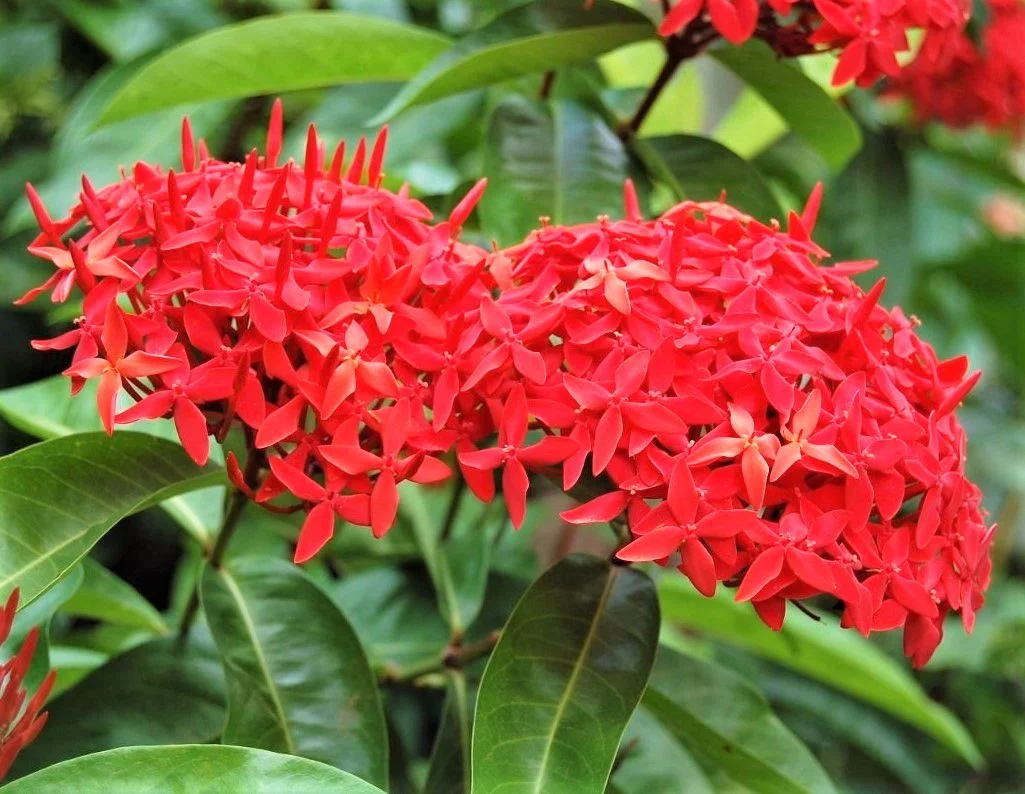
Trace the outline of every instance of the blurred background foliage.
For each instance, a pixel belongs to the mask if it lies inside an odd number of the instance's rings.
[[[673,642],[739,671],[816,754],[841,788],[848,791],[1009,792],[1025,788],[1025,557],[1020,539],[1025,521],[1025,148],[1008,136],[909,126],[904,108],[859,91],[841,100],[860,128],[864,146],[849,162],[840,140],[814,141],[826,118],[785,119],[712,56],[703,56],[680,70],[641,129],[641,141],[628,152],[615,133],[615,118],[629,116],[662,62],[659,44],[648,42],[626,46],[585,65],[558,71],[548,105],[535,101],[543,78],[535,75],[413,107],[392,120],[386,175],[394,187],[407,180],[413,192],[440,214],[481,174],[492,182],[469,236],[478,242],[508,244],[557,206],[556,222],[576,222],[619,212],[622,178],[633,174],[650,211],[659,212],[682,195],[714,199],[727,180],[731,199],[758,215],[799,207],[816,181],[826,182],[826,204],[817,237],[837,259],[880,259],[889,298],[922,320],[921,332],[944,356],[967,350],[986,376],[963,412],[971,441],[969,464],[1001,529],[996,546],[996,579],[970,641],[955,621],[933,662],[916,676],[926,691],[962,719],[986,761],[974,771],[937,740],[850,693],[860,685],[804,674],[813,662],[753,648],[745,633],[761,626],[717,621],[713,605],[683,598],[679,611],[664,605]],[[75,202],[82,172],[101,185],[138,159],[176,164],[180,115],[188,112],[196,130],[220,156],[238,158],[261,141],[271,98],[230,99],[167,109],[94,129],[109,98],[156,55],[195,34],[249,18],[327,8],[377,15],[462,36],[517,3],[503,0],[4,0],[0,2],[0,388],[9,390],[59,372],[58,356],[37,356],[28,345],[75,314],[42,301],[17,310],[9,302],[43,278],[47,267],[23,252],[33,227],[22,186],[32,180],[56,215]],[[126,620],[108,621],[94,608],[57,613],[50,626],[50,659],[62,672],[57,695],[111,657],[160,632],[182,607],[199,548],[183,547],[170,510],[151,510],[122,522],[93,555],[145,596],[151,609],[137,604]],[[433,605],[414,514],[379,543],[343,533],[327,562],[311,566],[311,574],[329,584],[376,661],[401,666],[444,644],[448,630]],[[487,533],[493,562],[482,613],[466,616],[470,637],[501,626],[526,583],[551,561],[572,549],[602,549],[612,536],[559,526],[551,498],[532,504],[532,526],[515,539],[500,520]],[[307,123],[316,121],[322,138],[356,140],[401,88],[395,83],[359,83],[286,94],[287,153],[300,157]],[[444,690],[397,686],[388,691],[395,781],[423,779]],[[658,751],[658,726],[640,712],[612,782],[621,791],[671,791],[672,766]],[[64,405],[62,394],[51,390],[0,394],[0,453],[29,444],[40,433],[18,421],[20,399],[38,413]],[[234,550],[282,554],[295,526],[254,509]],[[198,493],[190,517],[199,533],[216,526],[219,495]],[[830,67],[814,57],[802,65],[808,75],[824,83]],[[97,424],[86,414],[64,414],[66,432]],[[709,136],[729,149],[681,145],[695,133]],[[419,636],[394,636],[413,620]],[[478,515],[462,522],[467,527],[487,526]],[[468,559],[481,550],[468,539]]]

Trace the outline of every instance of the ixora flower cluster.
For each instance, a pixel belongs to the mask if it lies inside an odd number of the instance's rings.
[[[887,90],[889,96],[907,97],[919,121],[938,121],[955,128],[964,128],[980,124],[995,130],[1007,130],[1019,136],[1025,131],[1025,40],[1025,3],[1021,0],[987,0],[987,17],[976,36],[960,31],[930,32],[923,41],[922,52],[927,56],[912,63]]]
[[[915,320],[878,305],[882,283],[865,295],[850,278],[869,264],[825,265],[826,253],[811,240],[819,196],[782,231],[719,203],[679,205],[654,222],[642,220],[632,186],[627,185],[627,218],[567,228],[542,226],[517,247],[489,253],[456,240],[484,185],[480,184],[437,226],[421,203],[380,187],[383,135],[366,158],[362,142],[346,165],[342,149],[328,159],[311,127],[304,165],[279,162],[280,110],[272,116],[267,155],[229,164],[196,152],[186,126],[182,173],[139,164],[118,183],[97,191],[87,184],[67,218],[53,221],[30,191],[42,231],[30,249],[58,268],[41,290],[63,301],[76,285],[86,296],[75,329],[37,348],[74,348],[72,388],[97,378],[99,410],[107,428],[143,418],[173,416],[185,448],[198,463],[207,460],[210,435],[222,438],[233,424],[244,428],[251,454],[243,467],[229,456],[229,472],[237,486],[272,510],[306,510],[295,559],[306,561],[330,540],[338,517],[383,535],[395,521],[399,481],[439,482],[457,465],[472,492],[485,501],[495,497],[497,471],[512,522],[522,524],[531,471],[560,480],[565,491],[598,496],[563,515],[568,522],[626,521],[634,539],[618,551],[620,559],[675,565],[706,595],[724,581],[771,626],[779,629],[787,602],[827,594],[844,602],[844,622],[865,633],[904,626],[908,655],[923,664],[940,639],[944,614],[959,610],[969,628],[989,580],[991,528],[986,527],[978,490],[964,476],[965,437],[953,411],[975,382],[963,358],[942,362],[914,332]],[[122,388],[138,402],[118,414],[115,401]]]
[[[685,46],[704,46],[719,36],[734,44],[741,44],[752,38],[762,38],[780,55],[793,56],[836,50],[840,55],[833,77],[834,86],[854,80],[860,87],[868,87],[884,76],[895,77],[902,71],[897,56],[912,51],[908,31],[922,28],[929,35],[960,34],[968,20],[971,4],[965,0],[766,0],[765,4],[757,0],[677,0],[666,15],[659,29],[662,36],[675,36]],[[938,49],[927,49],[915,60],[935,65],[946,61],[945,54]]]
[[[21,749],[33,741],[46,723],[47,713],[39,713],[52,688],[56,675],[52,670],[32,697],[26,701],[27,693],[24,687],[24,681],[38,643],[38,629],[33,628],[26,637],[16,655],[0,664],[0,781],[4,778]],[[16,589],[10,596],[6,604],[0,611],[0,645],[7,640],[11,631],[19,599],[19,594]]]

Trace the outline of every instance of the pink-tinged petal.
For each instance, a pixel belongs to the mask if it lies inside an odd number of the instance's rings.
[[[324,391],[324,396],[320,408],[321,418],[328,418],[332,416],[341,404],[355,392],[356,384],[355,366],[353,361],[346,360],[336,367],[329,378]]]
[[[116,371],[108,370],[102,374],[97,391],[96,398],[97,409],[103,426],[108,435],[112,435],[114,426],[116,410],[116,404],[122,383],[121,377]]]
[[[109,364],[105,359],[92,357],[75,362],[62,373],[70,377],[87,379],[91,379],[99,376],[109,369]]]
[[[209,458],[209,438],[206,418],[200,409],[188,398],[182,397],[175,400],[173,417],[176,430],[183,447],[189,456],[200,466],[205,465]]]
[[[783,422],[787,421],[793,409],[795,398],[794,384],[786,380],[773,365],[767,364],[761,370],[759,380],[769,402],[779,413]],[[738,436],[747,434],[738,431]]]
[[[630,498],[627,492],[617,490],[604,494],[574,508],[564,511],[560,515],[563,521],[573,524],[584,524],[609,522],[620,515],[625,510]]]
[[[598,384],[566,373],[563,379],[564,386],[574,400],[581,406],[592,411],[602,411],[608,406],[613,394]]]
[[[592,453],[592,474],[596,476],[605,470],[609,464],[617,449],[623,433],[623,424],[621,411],[618,406],[614,405],[609,407],[599,420],[596,427]]]
[[[466,452],[462,451],[459,454],[459,462],[470,469],[488,471],[498,468],[505,460],[506,455],[501,448],[489,448],[480,450]]]
[[[645,350],[631,356],[618,367],[615,375],[616,395],[622,398],[629,398],[639,391],[645,379],[650,361],[650,353]]]
[[[372,491],[370,503],[370,515],[372,531],[375,538],[381,538],[394,524],[397,513],[399,498],[397,487],[394,476],[391,472],[385,471],[378,476]]]
[[[335,519],[335,514],[330,503],[326,502],[320,502],[309,512],[300,532],[294,558],[296,564],[304,563],[316,555],[331,539],[334,533]]]
[[[255,441],[257,448],[266,448],[278,443],[296,432],[305,406],[303,398],[297,396],[292,398],[282,406],[270,413],[259,427]]]
[[[419,484],[436,484],[445,481],[451,476],[452,472],[449,466],[437,458],[426,455],[416,471],[408,478],[412,481]]]
[[[816,429],[821,412],[821,394],[817,389],[810,392],[801,407],[795,413],[791,424],[794,434],[802,434],[806,438],[812,435]]]
[[[577,450],[577,443],[568,437],[560,436],[545,436],[538,443],[520,450],[517,456],[521,462],[532,467],[539,467],[550,466],[562,462]]]
[[[130,407],[116,416],[116,422],[120,424],[126,424],[142,420],[154,420],[166,416],[173,406],[175,401],[175,397],[172,391],[161,390],[146,396],[141,401]]]
[[[112,362],[118,361],[125,356],[128,340],[127,330],[122,311],[116,303],[111,303],[107,309],[101,335],[101,339],[107,359]]]
[[[490,336],[500,339],[504,337],[506,333],[512,330],[512,323],[502,308],[490,298],[484,298],[480,305],[480,316],[482,325]]]
[[[616,557],[622,560],[632,562],[655,561],[664,559],[679,550],[680,546],[686,537],[685,533],[680,527],[671,526],[654,530],[636,538],[617,552]]]
[[[728,406],[731,427],[738,436],[745,438],[754,434],[755,430],[754,420],[749,412],[742,407],[731,402]]]
[[[504,497],[511,522],[517,530],[522,526],[526,509],[526,497],[529,486],[529,478],[521,463],[514,458],[507,461],[502,474],[502,487]]]
[[[786,549],[786,561],[792,571],[799,580],[825,593],[835,592],[836,586],[832,565],[824,559],[813,553],[791,547]]]
[[[763,507],[769,472],[769,465],[755,446],[748,446],[741,455],[741,463],[742,473],[749,502],[757,510]]]
[[[850,462],[835,446],[818,444],[807,444],[804,451],[807,456],[816,460],[826,463],[831,466],[853,478],[858,478],[859,474],[857,470]]]
[[[898,574],[891,577],[889,584],[889,591],[897,602],[909,610],[928,618],[936,618],[939,614],[937,606],[925,588],[918,582]]]
[[[324,499],[326,495],[325,489],[309,477],[293,464],[277,456],[269,456],[268,461],[273,475],[297,498],[304,501],[319,501]]]
[[[741,454],[745,447],[745,440],[738,438],[710,438],[698,442],[687,457],[690,465],[695,467],[702,466],[715,461],[727,458],[733,458]]]
[[[123,377],[134,378],[140,378],[169,372],[180,367],[181,363],[178,359],[169,356],[157,355],[141,351],[137,351],[122,359],[119,363],[117,368]]]
[[[604,295],[609,304],[617,311],[625,316],[631,314],[631,306],[628,289],[625,283],[617,277],[614,273],[610,273],[604,279],[603,287]]]
[[[625,419],[635,427],[653,434],[667,434],[674,435],[686,433],[688,429],[687,424],[667,407],[656,402],[624,402],[620,405]]]
[[[679,568],[690,580],[698,592],[707,597],[712,597],[715,593],[717,580],[713,558],[702,542],[694,537],[685,542],[681,550],[681,563]]]
[[[356,370],[357,378],[364,384],[382,396],[396,398],[400,392],[400,387],[391,369],[383,362],[377,362],[361,360]]]
[[[748,569],[737,591],[735,600],[739,602],[748,601],[753,599],[774,580],[779,576],[783,569],[785,554],[784,547],[774,546],[763,551],[757,556]]]
[[[216,238],[221,228],[221,221],[214,221],[193,229],[173,235],[161,244],[161,250],[166,251],[177,250],[192,245],[210,243]]]
[[[339,469],[342,473],[352,476],[378,469],[383,465],[383,460],[378,456],[357,446],[353,446],[341,444],[320,446],[317,451],[329,463]]]
[[[512,360],[517,371],[529,380],[542,386],[547,378],[547,372],[543,356],[538,352],[530,350],[519,344],[513,344],[511,348]]]
[[[77,328],[53,338],[44,340],[32,340],[30,343],[33,349],[39,351],[65,350],[78,344],[82,337],[83,332]]]
[[[274,305],[259,293],[250,301],[249,308],[250,316],[257,330],[268,340],[274,342],[282,342],[287,334],[287,319],[284,311]]]
[[[743,532],[753,538],[758,537],[764,537],[768,531],[763,522],[754,511],[743,509],[730,509],[726,510],[717,510],[700,519],[697,524],[698,532],[701,536],[709,538],[731,538]]]
[[[769,477],[770,481],[774,482],[784,476],[791,467],[801,459],[801,449],[799,444],[795,443],[789,443],[782,446],[776,455]]]

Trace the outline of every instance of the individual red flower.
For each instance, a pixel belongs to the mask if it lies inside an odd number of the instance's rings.
[[[33,628],[26,636],[19,650],[14,656],[0,664],[0,781],[4,778],[20,751],[37,737],[47,721],[47,713],[41,711],[52,689],[57,674],[53,671],[49,672],[30,699],[24,687],[24,681],[38,643],[38,629]],[[4,643],[10,635],[19,599],[19,590],[14,590],[0,613],[0,644]]]

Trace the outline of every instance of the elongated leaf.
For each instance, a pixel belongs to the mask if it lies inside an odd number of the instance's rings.
[[[652,173],[671,188],[678,198],[700,201],[717,201],[724,191],[728,202],[764,222],[782,218],[782,211],[766,180],[753,165],[722,145],[710,139],[696,136],[675,135],[637,140],[633,147]]]
[[[75,397],[71,395],[68,380],[63,376],[54,376],[36,382],[0,391],[0,416],[23,432],[41,439],[50,439],[73,434],[102,430],[102,425],[95,407],[95,382],[88,383]],[[204,549],[211,546],[217,529],[222,522],[225,487],[221,485],[211,488],[201,489],[165,500],[161,505]],[[177,435],[172,422],[166,419],[140,422],[132,424],[132,432],[141,432],[177,441]],[[214,444],[211,449],[211,460],[219,463],[224,459],[220,447]],[[123,394],[123,408],[131,404],[130,398]]]
[[[525,75],[583,62],[628,43],[655,37],[655,30],[648,19],[638,12],[610,0],[596,0],[589,9],[576,0],[546,0],[540,3],[527,3],[500,16],[482,28],[468,35],[433,61],[409,82],[373,123],[386,121],[408,107],[460,92]]]
[[[107,654],[94,650],[72,646],[60,645],[54,645],[49,648],[50,666],[58,673],[50,698],[55,698],[72,688],[87,675],[105,663],[109,658]]]
[[[796,66],[782,61],[761,41],[752,41],[742,47],[726,47],[713,51],[713,56],[752,88],[778,113],[796,135],[820,152],[833,169],[839,171],[857,152],[861,145],[861,135],[856,123],[834,99]]]
[[[16,587],[21,587],[23,606],[31,602],[87,554],[90,548],[120,519],[181,493],[217,484],[223,480],[223,471],[215,466],[197,467],[177,444],[138,433],[120,432],[111,438],[101,433],[79,434],[45,441],[0,459],[0,599]]]
[[[657,643],[658,606],[652,581],[640,572],[591,557],[575,555],[560,562],[543,574],[520,600],[489,660],[478,694],[472,742],[472,768],[475,794],[494,792],[603,791],[622,734],[641,695],[651,669]]]
[[[485,151],[485,173],[490,180],[479,209],[484,230],[504,244],[514,244],[537,226],[539,216],[547,216],[554,224],[569,224],[592,221],[599,215],[622,215],[623,184],[628,175],[628,156],[622,143],[601,117],[583,106],[568,100],[558,100],[547,103],[512,95],[496,107],[490,120]]]
[[[225,743],[259,747],[312,758],[352,772],[384,787],[387,783],[387,730],[376,681],[353,629],[333,602],[299,568],[278,559],[253,557],[236,560],[220,570],[207,566],[202,575],[201,591],[203,606],[225,668],[228,687],[229,717],[224,732]]]
[[[855,632],[842,629],[827,620],[816,622],[801,614],[788,615],[781,632],[776,633],[766,628],[747,605],[737,604],[724,592],[711,599],[698,595],[687,583],[667,577],[660,584],[660,599],[666,620],[670,624],[700,631],[810,676],[877,707],[929,733],[974,765],[980,764],[981,756],[968,732],[952,713],[930,699],[912,677],[896,663]]]
[[[150,642],[119,655],[89,674],[74,687],[50,703],[47,736],[23,749],[12,771],[12,777],[19,777],[68,759],[118,747],[214,741],[224,725],[225,709],[223,674],[208,638],[204,644],[197,636],[185,649],[176,647],[175,639],[164,638]]]
[[[130,585],[118,577],[92,558],[86,558],[83,562],[84,580],[73,596],[63,605],[63,611],[74,615],[136,628],[146,629],[156,634],[166,632],[166,626],[158,611]]]
[[[680,654],[662,647],[644,698],[644,704],[676,737],[709,773],[726,776],[738,785],[757,794],[816,794],[836,791],[831,782],[814,757],[771,711],[765,698],[742,678],[720,666]]]
[[[189,40],[164,53],[145,67],[118,92],[101,115],[100,125],[190,102],[251,96],[355,82],[400,81],[412,76],[449,45],[446,38],[430,31],[376,17],[336,12],[310,12],[264,17],[239,24],[222,27]]]
[[[5,794],[50,794],[57,791],[72,791],[76,794],[138,794],[142,792],[186,792],[193,794],[278,794],[284,792],[311,794],[382,794],[381,790],[350,774],[310,760],[249,748],[226,746],[185,745],[181,746],[130,747],[94,754],[56,765],[5,786]]]
[[[666,727],[642,705],[634,712],[623,738],[621,749],[622,761],[613,775],[614,788],[622,794],[648,794],[652,792],[684,791],[688,794],[715,794],[716,789],[698,763]]]
[[[423,794],[470,794],[470,756],[471,724],[473,708],[472,695],[468,690],[466,679],[462,672],[454,671],[449,677],[447,695],[431,758]]]

